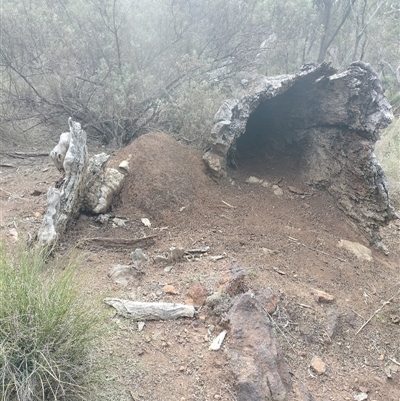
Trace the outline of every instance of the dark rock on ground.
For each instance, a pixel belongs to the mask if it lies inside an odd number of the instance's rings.
[[[232,368],[237,380],[237,401],[284,401],[288,399],[288,395],[291,390],[291,380],[287,365],[273,331],[272,325],[267,314],[251,292],[237,296],[233,305],[228,314],[231,332],[230,349],[231,354]]]

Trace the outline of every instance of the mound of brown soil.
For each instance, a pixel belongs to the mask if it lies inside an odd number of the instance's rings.
[[[205,168],[201,156],[201,152],[183,145],[166,134],[158,132],[153,132],[142,136],[136,140],[130,145],[116,152],[109,164],[114,168],[123,160],[129,160],[129,166],[130,172],[126,179],[120,198],[120,203],[118,207],[118,213],[128,217],[134,216],[139,217],[147,217],[154,221],[168,223],[171,214],[178,213],[180,209],[192,207],[207,197],[212,197],[211,191],[215,186],[212,180],[206,175]]]

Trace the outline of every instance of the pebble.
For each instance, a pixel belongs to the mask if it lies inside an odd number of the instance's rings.
[[[177,295],[178,293],[178,292],[175,288],[174,286],[170,285],[165,285],[163,288],[164,293],[172,295]]]
[[[318,375],[321,375],[325,373],[326,371],[326,364],[318,357],[313,357],[311,361],[310,366],[314,372]]]
[[[263,180],[261,179],[259,179],[253,176],[250,176],[246,181],[246,183],[253,184],[257,184],[262,183]]]
[[[273,192],[274,194],[278,196],[282,196],[283,195],[283,191],[278,185],[274,185],[272,186]]]
[[[126,226],[125,221],[119,218],[115,218],[112,220],[115,225],[119,227],[124,227]]]
[[[359,393],[354,395],[353,397],[354,401],[363,401],[368,399],[368,395],[365,393],[361,392]]]

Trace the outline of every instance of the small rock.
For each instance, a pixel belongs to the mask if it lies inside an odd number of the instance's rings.
[[[333,308],[329,308],[326,313],[327,319],[327,324],[326,331],[329,337],[331,338],[334,336],[338,321],[339,315],[338,311]]]
[[[178,293],[178,292],[175,288],[174,286],[170,285],[165,285],[163,288],[164,293],[166,294],[173,295],[177,295]]]
[[[314,372],[318,375],[321,375],[325,373],[326,371],[326,364],[321,359],[317,357],[313,357],[311,361],[310,366]]]
[[[368,399],[368,394],[361,392],[356,394],[353,397],[354,400],[357,401],[363,401]]]
[[[34,212],[34,216],[37,218],[41,218],[42,217],[42,213],[38,212]]]
[[[300,195],[304,195],[304,191],[303,191],[300,189],[296,187],[292,186],[288,186],[289,191],[296,194]]]
[[[124,220],[119,218],[115,218],[112,220],[115,225],[119,227],[125,227],[126,225]]]
[[[167,266],[164,268],[164,272],[168,272],[167,273],[171,272],[172,268],[172,266]]]
[[[151,223],[149,219],[147,218],[141,218],[141,221],[143,225],[150,228],[151,227]]]
[[[123,265],[117,264],[113,266],[112,266],[108,274],[108,275],[116,284],[120,284],[121,285],[126,286],[128,283],[137,273],[132,267],[128,265]]]
[[[274,185],[272,186],[273,192],[274,194],[278,196],[282,196],[283,195],[283,191],[278,185]]]
[[[127,172],[129,172],[129,162],[126,160],[122,161],[119,165],[119,168]]]
[[[141,321],[139,321],[138,323],[137,321],[138,331],[142,331],[143,330],[145,326],[145,322]]]
[[[131,252],[130,256],[134,265],[138,268],[140,268],[144,262],[148,260],[147,256],[143,253],[142,249],[138,248],[135,251]]]
[[[372,253],[370,249],[363,245],[358,243],[345,240],[341,239],[338,243],[338,247],[343,248],[351,252],[359,259],[363,260],[370,261],[374,258],[372,258]]]
[[[197,283],[191,287],[188,291],[187,294],[193,301],[194,305],[198,306],[202,306],[205,303],[206,299],[208,293],[206,289],[202,284],[198,283]]]
[[[259,179],[253,176],[250,176],[246,181],[246,183],[253,184],[259,184],[263,182],[263,180],[261,179]]]
[[[335,299],[333,296],[324,291],[316,289],[312,289],[312,292],[314,296],[315,301],[318,303],[332,303]]]
[[[180,366],[179,371],[180,372],[184,372],[185,371],[185,367],[184,366]]]
[[[169,259],[171,262],[175,262],[183,258],[185,252],[184,248],[178,247],[171,247],[169,250]]]
[[[271,183],[267,182],[268,181],[263,181],[261,184],[262,187],[267,188],[271,186]]]

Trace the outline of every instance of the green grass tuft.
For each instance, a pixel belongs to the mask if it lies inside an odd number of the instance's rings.
[[[84,399],[85,389],[90,377],[91,359],[91,348],[99,332],[100,315],[82,301],[75,278],[76,264],[70,261],[64,269],[55,266],[50,270],[46,269],[44,256],[40,252],[23,250],[12,253],[7,251],[4,244],[0,244],[0,401],[69,400]]]

